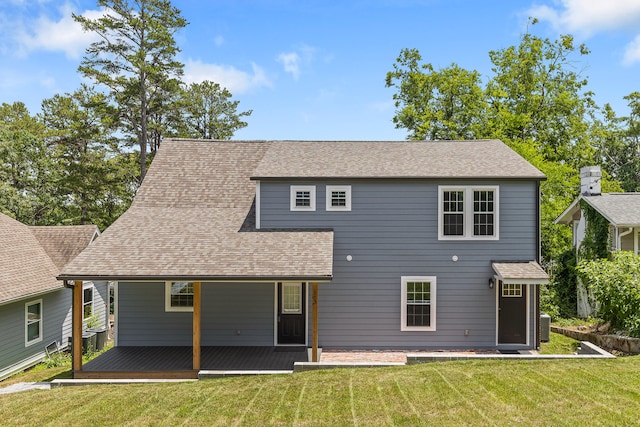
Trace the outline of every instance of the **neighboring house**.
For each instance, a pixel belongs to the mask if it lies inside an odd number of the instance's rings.
[[[572,229],[572,242],[577,251],[585,238],[586,220],[580,203],[582,201],[590,206],[608,222],[609,230],[607,246],[610,251],[633,251],[636,255],[640,253],[640,193],[601,193],[601,178],[602,174],[599,166],[582,167],[580,171],[581,183],[581,188],[579,197],[556,219],[554,223],[571,225]],[[578,282],[578,315],[582,317],[590,316],[592,310],[587,293],[582,285]]]
[[[0,380],[14,373],[37,363],[45,357],[45,347],[51,345],[50,349],[66,347],[71,331],[71,291],[56,277],[64,265],[89,245],[99,233],[95,225],[77,226],[27,226],[1,213],[0,216]],[[105,326],[106,314],[104,300],[107,294],[105,284],[83,283],[84,308],[87,320],[93,315]]]
[[[311,347],[312,360],[317,360],[320,346],[325,349],[536,349],[539,344],[539,286],[549,280],[538,264],[540,246],[539,187],[543,174],[500,141],[383,142],[223,141],[164,140],[131,207],[89,247],[64,268],[59,278],[70,281],[115,280],[115,344],[122,348],[144,346],[159,358],[166,347],[189,347],[191,372],[172,372],[171,376],[195,376],[199,369],[214,369],[201,359],[201,349],[222,346]],[[75,377],[109,377],[114,372],[84,372],[77,356],[73,368]],[[121,375],[136,376],[144,373],[127,372]]]

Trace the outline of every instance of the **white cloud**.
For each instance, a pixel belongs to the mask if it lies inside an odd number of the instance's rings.
[[[294,79],[297,80],[300,74],[300,58],[298,54],[294,52],[289,53],[281,53],[278,57],[278,61],[283,63],[284,69],[286,73],[291,73]]]
[[[545,5],[534,7],[528,10],[528,15],[543,21],[548,21],[557,30],[563,32],[574,32],[586,37],[590,36],[599,32],[622,31],[629,30],[636,32],[640,24],[640,0],[617,0],[613,1],[601,0],[555,0],[555,7]],[[640,34],[626,46],[623,61],[627,65],[640,62]]]
[[[77,59],[83,54],[85,50],[92,42],[97,40],[97,36],[92,33],[87,33],[83,31],[81,25],[73,20],[71,15],[72,11],[71,7],[67,5],[60,10],[63,16],[59,21],[50,20],[48,17],[42,16],[27,25],[17,34],[21,52],[26,53],[37,50],[54,51],[63,51],[68,58]],[[91,19],[97,19],[103,15],[105,11],[89,10],[81,14],[84,16]]]
[[[636,29],[640,23],[640,2],[636,0],[617,0],[613,1],[599,0],[561,0],[554,2],[558,7],[542,6],[537,6],[528,10],[529,15],[537,19],[548,21],[556,28],[563,31],[576,32],[588,35],[601,31],[625,29],[627,28]]]
[[[623,59],[623,64],[630,65],[637,62],[640,62],[640,35],[637,35],[633,41],[626,46],[625,53]]]
[[[284,71],[291,74],[296,81],[299,78],[303,67],[309,66],[313,62],[315,55],[315,48],[302,44],[296,51],[290,52],[284,52],[278,55],[277,61],[283,64]]]
[[[248,72],[240,70],[228,65],[206,64],[198,60],[192,60],[190,59],[186,61],[184,71],[184,81],[187,83],[199,83],[205,80],[213,81],[226,88],[235,95],[247,92],[255,88],[264,87],[272,87],[272,83],[267,76],[263,69],[256,64],[252,62],[252,72]]]

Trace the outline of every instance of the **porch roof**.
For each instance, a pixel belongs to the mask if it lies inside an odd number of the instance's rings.
[[[549,276],[536,261],[525,261],[523,262],[494,262],[492,266],[496,274],[496,278],[506,284],[547,284],[549,281]]]
[[[249,178],[253,170],[271,144],[266,142],[199,141],[191,140],[165,140],[158,152],[130,208],[89,247],[63,268],[58,278],[65,280],[197,280],[202,281],[269,280],[327,281],[332,279],[333,259],[333,230],[269,230],[255,229],[255,184]]]

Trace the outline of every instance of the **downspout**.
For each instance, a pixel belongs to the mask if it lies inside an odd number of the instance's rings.
[[[622,237],[623,237],[633,232],[633,227],[629,227],[627,231],[620,233],[618,233],[617,240],[617,249],[620,250],[622,249]],[[618,230],[617,226],[616,229],[617,230]]]

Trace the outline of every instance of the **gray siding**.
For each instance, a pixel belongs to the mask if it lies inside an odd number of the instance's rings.
[[[320,285],[319,302],[319,344],[325,348],[392,348],[425,349],[496,347],[496,290],[488,288],[488,279],[493,276],[491,260],[531,260],[537,257],[537,195],[535,182],[516,181],[510,182],[485,181],[481,182],[404,180],[400,181],[359,180],[350,182],[261,182],[261,228],[329,227],[334,229],[334,281]],[[438,185],[470,185],[499,185],[499,241],[438,241]],[[400,276],[417,276],[437,276],[436,331],[422,332],[400,332]],[[289,212],[289,189],[291,185],[316,185],[316,212]],[[325,208],[325,185],[352,185],[352,212],[327,212]],[[353,261],[346,262],[346,255],[352,255]],[[457,255],[458,261],[452,262],[452,255]],[[534,310],[532,305],[532,328]]]
[[[45,346],[56,340],[61,347],[67,345],[67,338],[70,334],[71,302],[71,289],[61,289],[60,290],[39,296],[0,306],[0,349],[0,372],[12,366],[38,355],[43,355]],[[25,347],[25,304],[38,300],[42,298],[43,340]]]
[[[202,283],[201,346],[245,345],[273,345],[274,333],[274,283]],[[119,282],[118,287],[118,317],[116,321],[119,346],[190,346],[192,342],[192,312],[165,312],[165,282],[146,283],[142,282]]]
[[[99,328],[108,328],[109,324],[108,321],[109,305],[108,282],[84,282],[85,284],[92,283],[94,288],[93,297],[93,314],[97,319]],[[72,327],[70,323],[68,327]],[[86,321],[84,325],[86,328]]]

